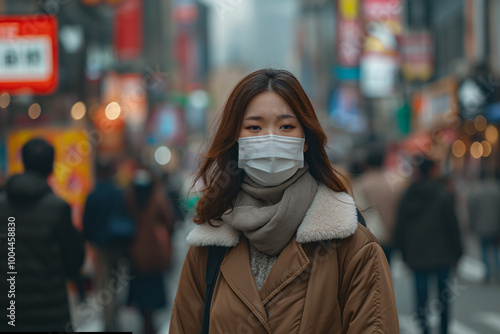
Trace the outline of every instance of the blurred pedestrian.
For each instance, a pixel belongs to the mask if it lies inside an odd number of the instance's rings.
[[[98,159],[96,163],[96,184],[94,190],[89,195],[86,201],[83,218],[83,232],[85,237],[96,250],[96,287],[101,291],[107,291],[112,294],[112,299],[103,303],[104,331],[114,331],[118,330],[117,315],[121,298],[117,295],[118,291],[126,290],[122,288],[112,291],[108,288],[118,274],[127,270],[125,262],[128,248],[133,238],[135,231],[132,219],[128,214],[123,191],[114,184],[113,177],[115,175],[116,167],[113,161]]]
[[[479,180],[470,186],[467,198],[467,204],[469,216],[469,221],[471,229],[479,239],[481,247],[482,260],[486,269],[486,274],[484,280],[485,283],[490,282],[493,276],[500,282],[500,269],[499,250],[498,243],[500,236],[500,184],[497,179],[487,179],[483,171]],[[490,263],[489,255],[493,256],[494,263]]]
[[[174,217],[174,229],[180,227],[184,221],[187,214],[186,202],[182,200],[182,196],[180,192],[183,184],[183,180],[182,175],[178,174],[173,177],[168,173],[164,171],[161,175],[161,182],[165,191],[166,196],[172,208]]]
[[[6,180],[5,176],[4,176],[2,171],[0,171],[0,193],[5,190],[6,184]]]
[[[455,211],[453,195],[448,192],[444,181],[440,179],[438,166],[432,160],[424,159],[418,166],[419,175],[404,193],[398,207],[395,232],[395,243],[402,253],[404,262],[413,270],[415,280],[416,302],[416,312],[420,329],[425,334],[429,333],[429,327],[427,319],[428,307],[428,285],[431,278],[437,277],[439,308],[434,308],[441,314],[440,333],[444,334],[448,333],[448,329],[450,309],[450,296],[447,292],[451,270],[457,263],[462,253],[461,235]]]
[[[292,333],[398,333],[399,327],[391,275],[382,249],[370,231],[358,223],[354,200],[347,193],[349,188],[329,162],[325,151],[326,137],[310,101],[296,78],[285,70],[263,69],[246,76],[234,88],[224,108],[220,124],[197,178],[206,186],[196,207],[195,228],[188,236],[190,247],[182,270],[170,324],[170,333],[208,333],[208,325],[211,333]]]
[[[365,161],[366,167],[365,172],[353,181],[353,189],[356,201],[364,216],[367,226],[370,230],[377,238],[390,264],[391,255],[393,247],[393,238],[396,212],[402,190],[397,184],[390,184],[385,173],[384,165],[385,149],[382,144],[370,145],[369,150]]]
[[[166,196],[163,188],[150,171],[144,168],[140,168],[135,172],[127,198],[128,207],[137,224],[137,232],[130,250],[131,256],[131,275],[135,277],[131,282],[129,293],[128,304],[137,307],[140,311],[143,318],[144,334],[154,334],[156,330],[153,323],[153,317],[154,311],[167,306],[164,273],[170,263],[172,252],[170,237],[175,220],[173,210]]]
[[[0,261],[2,270],[0,284],[0,298],[2,311],[8,310],[13,304],[15,312],[7,311],[7,318],[1,319],[0,331],[50,331],[67,332],[72,331],[68,302],[67,283],[68,278],[77,276],[84,261],[84,240],[82,234],[73,227],[70,205],[54,195],[46,180],[52,172],[55,152],[53,146],[43,139],[37,138],[29,141],[22,147],[22,158],[25,169],[24,173],[12,176],[8,181],[5,193],[0,196],[0,219],[3,235],[7,237],[2,240]],[[7,267],[7,260],[12,255],[12,267]],[[9,314],[14,314],[14,318],[9,318]]]

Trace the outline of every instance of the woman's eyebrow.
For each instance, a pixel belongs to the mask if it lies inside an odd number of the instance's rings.
[[[250,116],[244,119],[245,120],[261,120],[264,118],[260,116]]]
[[[276,116],[280,119],[286,119],[295,118],[297,117],[291,114],[283,114],[278,116]],[[249,116],[244,119],[245,120],[262,120],[263,118],[264,117],[258,116]]]

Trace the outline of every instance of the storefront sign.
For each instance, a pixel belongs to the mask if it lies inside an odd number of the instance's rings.
[[[143,53],[144,36],[143,27],[143,4],[142,0],[124,0],[116,9],[114,24],[114,45],[116,56],[119,60],[129,61],[138,59]]]
[[[401,0],[363,0],[363,18],[366,22],[370,21],[381,22],[389,26],[393,34],[398,35],[402,34],[402,14],[403,8]]]
[[[434,59],[433,42],[431,34],[427,32],[423,32],[419,33],[409,33],[402,36],[400,43],[400,52],[402,60],[402,73],[408,81],[416,80],[427,81],[432,77],[434,70]]]
[[[358,67],[361,53],[363,49],[364,34],[362,28],[361,21],[357,19],[348,19],[340,17],[338,20],[337,29],[337,61],[340,66],[345,67]]]
[[[14,94],[51,94],[58,88],[58,54],[57,21],[55,17],[46,15],[38,15],[36,16],[0,16],[0,92],[4,91]]]
[[[149,126],[149,142],[160,142],[177,145],[181,145],[185,143],[186,137],[186,121],[180,108],[171,104],[160,104],[153,109],[151,120]]]
[[[397,59],[391,56],[376,53],[374,54],[368,54],[363,56],[360,63],[360,87],[364,96],[371,98],[387,97],[393,93],[399,67]]]
[[[350,75],[345,75],[345,72],[352,73],[354,68],[357,70],[361,54],[363,49],[364,35],[360,13],[360,0],[338,0],[337,5],[336,44],[337,62],[338,68],[347,70],[345,71],[340,71],[344,74],[338,76],[339,80],[343,81],[355,79],[359,79]]]
[[[340,128],[352,133],[362,133],[367,130],[368,122],[366,117],[362,112],[359,106],[360,97],[358,88],[354,85],[343,85],[336,90],[332,95],[330,105],[330,119],[333,126],[337,128]]]
[[[413,99],[417,98],[421,100],[420,104],[421,108],[416,118],[416,127],[419,128],[430,129],[436,127],[453,125],[459,114],[459,104],[457,96],[457,91],[458,85],[456,79],[451,77],[440,80],[429,86],[422,91],[415,94]]]

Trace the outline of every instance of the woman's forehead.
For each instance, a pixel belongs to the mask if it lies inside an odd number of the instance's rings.
[[[295,117],[295,114],[291,108],[288,104],[282,97],[277,94],[273,92],[266,92],[258,95],[252,99],[245,110],[244,117],[245,119],[249,117],[273,117],[288,118]]]

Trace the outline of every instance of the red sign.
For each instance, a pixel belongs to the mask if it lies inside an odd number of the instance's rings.
[[[364,33],[359,13],[360,1],[358,0],[337,0],[337,23],[336,32],[337,36],[336,40],[337,60],[339,66],[346,67],[358,67],[361,54],[363,49],[364,39]]]
[[[361,21],[357,19],[347,19],[342,17],[338,17],[337,22],[337,61],[340,66],[347,67],[358,67],[362,50],[363,50],[364,36],[362,28]]]
[[[116,9],[114,24],[114,48],[118,59],[128,61],[135,60],[141,56],[143,51],[143,4],[142,0],[124,0]]]
[[[370,21],[383,22],[390,27],[391,31],[396,35],[400,35],[402,32],[402,22],[403,6],[401,0],[363,0],[363,17],[365,21]]]
[[[46,15],[34,15],[32,16],[0,16],[0,92],[4,91],[14,94],[51,94],[57,89],[59,73],[58,68],[58,56],[57,21],[55,17]]]

